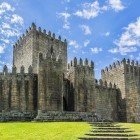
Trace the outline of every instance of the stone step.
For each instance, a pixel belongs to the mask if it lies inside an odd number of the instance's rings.
[[[105,133],[107,134],[87,134],[85,135],[92,136],[105,136],[118,137],[132,137],[137,136],[139,135],[131,134],[109,134]]]
[[[121,130],[98,130],[100,131],[96,130],[94,130],[90,132],[97,133],[130,133],[135,131],[131,131]]]
[[[97,127],[96,129],[98,130],[128,130],[129,128],[121,128],[121,127]],[[94,128],[95,129],[95,128]]]
[[[138,139],[136,138],[78,138],[81,140],[140,140],[138,137]]]
[[[106,125],[104,124],[109,125],[107,124],[113,125],[118,123],[106,122],[91,122],[88,124],[94,124],[94,125],[99,124],[103,124]]]
[[[94,127],[97,128],[101,127],[106,128],[111,128],[109,127],[113,128],[117,128],[121,126],[116,125],[118,126],[104,126],[106,125],[102,126],[91,125],[89,125]]]

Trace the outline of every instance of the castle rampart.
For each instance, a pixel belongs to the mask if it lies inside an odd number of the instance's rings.
[[[94,63],[92,62],[89,63],[87,59],[85,59],[84,63],[82,59],[81,58],[78,62],[76,57],[74,59],[68,67],[68,78],[71,82],[73,85],[74,90],[75,108],[76,111],[80,111],[82,112],[86,111],[90,112],[94,111],[94,78]]]
[[[138,62],[123,59],[120,63],[120,60],[101,71],[102,77],[99,81],[95,80],[94,69],[94,65],[93,61],[88,62],[88,59],[82,60],[83,59],[77,60],[76,56],[67,66],[67,40],[62,41],[60,36],[57,38],[54,33],[47,32],[39,27],[38,29],[34,23],[26,32],[17,42],[13,47],[13,63],[12,72],[9,72],[7,66],[4,66],[3,70],[0,74],[0,121],[18,121],[25,120],[52,121],[58,120],[57,121],[63,120],[70,121],[100,121],[107,120],[105,121],[140,122],[140,67]]]
[[[106,80],[105,82],[100,79],[99,81],[95,80],[95,92],[96,90],[95,95],[95,110],[98,115],[99,118],[106,120],[113,120],[118,121],[119,119],[118,114],[117,116],[118,112],[118,108],[117,101],[119,98],[117,98],[118,90],[117,88],[116,90],[116,84],[112,85],[112,83],[107,84]]]
[[[126,118],[128,122],[137,121],[139,120],[138,115],[139,114],[138,111],[140,107],[139,106],[139,96],[140,72],[140,67],[137,61],[135,62],[133,59],[130,63],[130,60],[123,59],[122,62],[117,62],[116,64],[114,63],[112,67],[110,64],[110,67],[105,69],[106,70],[102,70],[102,79],[108,81],[106,82],[110,82],[115,83],[120,90],[125,104],[123,110],[126,110],[126,113],[123,113],[127,116]]]
[[[35,110],[34,105],[33,94],[35,94],[34,91],[33,83],[35,83],[36,74],[30,73],[31,72],[32,67],[29,67],[29,71],[30,71],[29,73],[24,73],[24,69],[23,65],[21,68],[21,72],[19,73],[16,72],[16,68],[17,67],[13,66],[12,71],[12,73],[9,73],[8,70],[7,66],[5,64],[3,71],[4,72],[0,74],[0,78],[1,94],[1,102],[0,111],[9,111],[9,110],[25,112],[28,111],[33,111]]]

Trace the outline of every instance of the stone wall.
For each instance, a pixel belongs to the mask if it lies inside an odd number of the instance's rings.
[[[39,97],[38,101],[39,107],[38,109],[44,111],[62,111],[63,109],[63,97],[64,87],[63,80],[64,76],[63,71],[62,60],[60,59],[57,60],[53,54],[53,51],[52,54],[49,56],[51,57],[43,58],[43,54],[40,53],[39,56],[39,62],[38,66],[39,70],[38,75],[38,89]]]
[[[49,122],[47,121],[84,121],[93,122],[102,121],[100,120],[99,120],[95,113],[87,112],[71,112],[51,111],[46,112],[38,111],[38,113],[37,117],[33,120],[37,121],[41,121],[41,122],[45,121]]]
[[[104,70],[102,70],[102,77],[103,81],[112,82],[110,83],[115,83],[120,90],[122,98],[120,103],[120,101],[117,102],[120,104],[121,104],[121,110],[123,110],[122,114],[126,115],[121,117],[128,122],[138,122],[140,121],[139,117],[140,107],[139,103],[140,99],[139,97],[140,91],[139,87],[140,83],[140,67],[138,64],[138,62],[131,61],[131,63],[129,59],[126,61],[124,58],[121,63],[119,62],[112,64],[114,65],[109,67],[111,68],[107,68]]]
[[[127,93],[126,100],[126,108],[127,118],[127,122],[140,122],[140,85],[139,87],[140,83],[140,68],[137,61],[136,63],[133,61],[130,63],[129,59],[125,65],[126,65],[126,72],[125,70],[126,76],[126,80],[127,84],[126,89]]]
[[[7,112],[11,111],[24,112],[28,111],[29,112],[33,112],[36,110],[35,105],[36,103],[37,105],[37,101],[36,101],[34,96],[37,96],[36,89],[34,88],[34,84],[37,82],[36,75],[32,73],[32,69],[31,65],[28,69],[28,73],[24,73],[24,67],[22,66],[19,73],[16,72],[16,68],[17,67],[13,66],[12,71],[12,73],[9,73],[8,70],[7,66],[4,66],[3,72],[1,73],[0,74],[0,88],[1,86],[0,93],[0,112]]]
[[[61,111],[71,111],[89,113],[96,112],[100,119],[119,121],[140,122],[140,67],[137,62],[132,61],[128,60],[123,59],[123,61],[115,63],[104,69],[106,70],[102,70],[102,80],[99,81],[99,85],[97,82],[95,84],[94,68],[94,64],[92,61],[90,62],[86,59],[83,61],[81,58],[78,62],[76,58],[68,64],[68,70],[67,67],[67,44],[66,40],[62,41],[60,36],[56,39],[54,32],[53,35],[50,31],[46,34],[46,30],[42,30],[39,26],[38,30],[34,22],[31,27],[27,31],[26,29],[26,34],[21,37],[13,47],[13,64],[12,73],[8,72],[7,66],[4,66],[3,72],[0,73],[0,120],[4,119],[5,120],[14,120],[14,115],[17,120],[24,119],[26,115],[28,118],[32,118],[32,114],[37,113],[37,110],[42,111],[37,115],[41,118],[41,114],[45,116],[47,113],[47,111],[58,111],[58,113],[52,113],[54,118],[58,117],[58,120],[62,117],[71,119],[78,117],[79,121],[80,115],[85,116],[82,114],[74,114],[64,113]],[[70,118],[67,115],[73,116]]]
[[[67,72],[66,71],[67,65],[67,43],[65,39],[65,41],[61,41],[61,37],[59,35],[58,39],[56,38],[54,32],[52,35],[50,31],[49,31],[47,35],[46,30],[43,30],[43,32],[39,26],[38,30],[36,29],[36,25],[33,23],[29,30],[26,30],[26,34],[21,37],[20,38],[14,46],[13,51],[13,63],[17,68],[18,73],[19,71],[21,66],[24,65],[25,67],[25,72],[27,72],[30,65],[33,66],[33,71],[34,73],[38,73],[37,69],[38,61],[38,55],[39,53],[43,53],[44,56],[49,55],[50,55],[50,48],[53,48],[55,55],[56,58],[58,59],[62,59],[63,67],[63,71]]]
[[[112,66],[111,64],[108,68],[107,66],[104,70],[103,69],[101,73],[102,77],[101,79],[105,82],[106,81],[109,85],[110,81],[111,83],[116,85],[118,89],[119,88],[120,89],[122,96],[123,100],[126,96],[126,81],[124,73],[125,69],[124,71],[124,65],[123,61],[121,62],[117,61],[115,64],[114,62]]]
[[[112,85],[111,82],[108,86],[107,83],[102,81],[103,80],[99,80],[99,85],[96,79],[96,87],[95,92],[96,90],[95,99],[95,111],[98,116],[98,118],[105,120],[119,121],[117,120],[119,120],[118,116],[118,112],[117,97],[118,92],[115,85]]]
[[[93,62],[90,63],[89,64],[87,59],[86,59],[83,64],[83,60],[81,58],[78,63],[76,58],[74,58],[74,59],[68,67],[68,74],[67,76],[69,80],[73,85],[74,99],[74,111],[83,112],[90,112],[94,111],[94,89],[95,91],[94,85],[95,87],[94,80],[94,66]]]

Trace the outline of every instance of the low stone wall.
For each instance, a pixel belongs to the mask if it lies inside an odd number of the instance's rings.
[[[33,120],[38,121],[84,121],[95,122],[99,121],[96,115],[95,114],[95,113],[79,112],[58,112],[54,111],[48,112],[44,112],[38,111],[38,113],[37,117]]]
[[[15,111],[12,111],[8,112],[4,112],[0,113],[0,122],[16,121],[30,121],[34,119],[36,115],[36,113],[26,112],[19,112]]]

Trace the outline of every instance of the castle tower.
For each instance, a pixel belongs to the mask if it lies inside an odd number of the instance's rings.
[[[126,59],[124,59],[120,62],[115,63],[107,69],[107,66],[105,70],[102,70],[102,77],[103,81],[112,82],[110,83],[115,83],[120,90],[121,91],[123,106],[124,113],[126,116],[127,122],[133,122],[137,121],[138,123],[140,120],[139,115],[140,107],[139,103],[140,99],[139,92],[140,94],[139,84],[140,86],[140,77],[139,73],[140,67],[138,64],[138,62],[130,61],[129,58],[126,62]]]
[[[39,54],[39,64],[38,69],[39,67],[38,76],[38,110],[43,111],[63,111],[63,69],[62,60],[60,59],[56,59],[55,55],[52,49],[51,48],[51,53],[46,55],[46,58],[44,58],[42,53]]]
[[[33,67],[33,73],[38,73],[37,67],[38,59],[38,54],[41,53],[44,55],[46,55],[49,50],[50,52],[50,48],[53,47],[54,53],[55,51],[56,59],[58,57],[62,59],[63,66],[63,70],[64,72],[66,71],[67,63],[67,43],[65,39],[65,41],[61,41],[61,37],[59,35],[58,39],[56,38],[54,32],[52,35],[50,31],[49,31],[47,35],[46,30],[43,30],[43,32],[39,26],[38,30],[36,26],[33,22],[32,25],[29,29],[30,30],[26,30],[26,34],[21,37],[13,47],[13,66],[14,64],[17,68],[17,72],[21,71],[20,70],[20,67],[23,66],[25,67],[25,72],[27,72],[30,65]]]
[[[127,82],[126,90],[127,94],[126,98],[126,102],[127,118],[127,122],[140,122],[140,68],[137,61],[136,63],[133,61],[130,63],[129,59],[126,64],[126,70],[125,68],[126,72],[125,70],[126,76],[126,84]]]
[[[94,95],[95,91],[94,76],[94,62],[93,64],[92,60],[90,64],[86,58],[84,62],[82,61],[84,60],[80,59],[78,64],[77,59],[78,58],[74,58],[74,59],[71,63],[68,70],[68,74],[67,76],[69,80],[73,85],[74,86],[72,86],[74,90],[73,89],[74,95],[74,111],[83,112],[93,112],[94,110]]]
[[[124,62],[125,60],[121,62],[117,61],[117,63],[113,63],[113,65],[109,65],[111,66],[105,68],[105,69],[101,71],[101,74],[103,82],[105,82],[106,80],[107,84],[112,83],[112,84],[116,84],[116,85],[120,90],[122,94],[122,96],[123,100],[126,96],[126,83],[125,68],[125,64]]]

